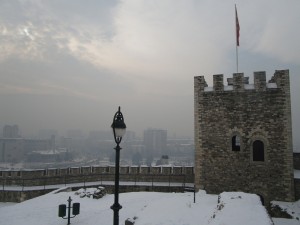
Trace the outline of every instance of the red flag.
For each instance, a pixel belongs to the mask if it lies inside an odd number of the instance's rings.
[[[235,4],[235,14],[236,28],[236,45],[239,46],[239,43],[240,29],[238,17],[236,6]]]

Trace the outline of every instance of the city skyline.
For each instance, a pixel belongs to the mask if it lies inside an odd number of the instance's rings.
[[[93,130],[71,129],[66,129],[62,130],[52,129],[42,129],[37,131],[37,132],[30,135],[26,135],[27,132],[19,128],[18,124],[6,124],[0,128],[0,138],[33,138],[50,139],[53,134],[55,137],[76,138],[97,138],[98,136],[102,136],[108,139],[114,139],[112,131],[108,129],[104,130]],[[125,134],[124,139],[142,139],[146,131],[165,131],[167,135],[167,138],[189,138],[193,139],[193,136],[179,136],[175,133],[168,133],[168,130],[164,129],[156,128],[145,128],[141,133],[137,133],[132,130],[126,130]],[[11,129],[17,127],[17,131],[14,131],[14,135],[9,134],[5,134],[7,127]],[[10,129],[9,132],[13,132]],[[25,135],[22,134],[25,133]]]

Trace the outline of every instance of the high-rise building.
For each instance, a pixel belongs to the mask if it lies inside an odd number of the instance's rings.
[[[167,130],[157,129],[148,129],[144,131],[144,138],[145,152],[148,160],[151,159],[159,157],[157,158],[159,158],[164,154],[167,152]]]
[[[3,128],[3,137],[6,138],[18,138],[20,137],[19,132],[19,130],[18,125],[5,125]]]

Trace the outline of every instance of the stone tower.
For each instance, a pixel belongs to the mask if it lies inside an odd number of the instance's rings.
[[[197,188],[203,189],[210,193],[218,194],[224,191],[240,191],[258,194],[266,202],[273,200],[294,201],[294,186],[292,140],[291,114],[289,70],[278,70],[267,84],[265,72],[254,72],[254,84],[249,84],[249,78],[242,73],[235,73],[232,78],[227,79],[228,85],[224,87],[223,75],[213,75],[213,87],[208,87],[203,75],[194,78],[194,108],[195,142],[195,183]]]

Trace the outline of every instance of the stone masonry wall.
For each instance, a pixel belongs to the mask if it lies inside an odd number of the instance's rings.
[[[293,155],[292,150],[291,109],[290,100],[289,70],[276,71],[270,82],[266,83],[266,72],[254,72],[254,84],[249,84],[243,73],[233,74],[233,78],[229,79],[231,85],[223,86],[223,75],[214,75],[213,88],[208,88],[203,76],[194,78],[194,92],[195,140],[195,183],[197,188],[205,189],[209,193],[220,193],[224,191],[241,191],[259,194],[267,203],[271,200],[294,201]],[[256,139],[264,144],[264,162],[253,161],[253,143]],[[240,137],[240,151],[232,151],[232,139],[235,135]]]
[[[6,170],[0,171],[0,191],[2,186],[7,185],[31,186],[60,184],[84,182],[101,181],[99,180],[108,181],[114,181],[115,167],[111,166],[93,166],[91,167],[83,167],[61,168],[54,168],[35,170]],[[176,167],[162,166],[150,167],[142,166],[140,167],[120,166],[120,181],[149,182],[169,182],[190,183],[194,183],[194,167]]]

